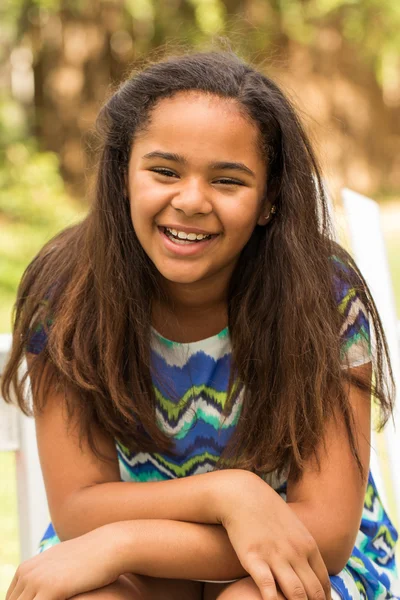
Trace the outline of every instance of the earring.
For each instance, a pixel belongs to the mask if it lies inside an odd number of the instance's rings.
[[[265,219],[267,220],[270,216],[275,214],[276,212],[276,207],[277,206],[273,205],[272,206],[269,213],[267,214],[269,215],[264,216],[264,220]]]

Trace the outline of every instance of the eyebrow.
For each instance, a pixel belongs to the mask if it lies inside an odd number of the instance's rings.
[[[209,167],[214,170],[234,170],[242,172],[247,174],[255,178],[256,177],[254,172],[244,164],[239,162],[234,162],[222,161],[220,162],[210,163]],[[147,159],[154,158],[159,158],[175,162],[184,165],[188,164],[188,160],[183,156],[178,154],[165,152],[161,151],[153,151],[146,154],[141,158]]]

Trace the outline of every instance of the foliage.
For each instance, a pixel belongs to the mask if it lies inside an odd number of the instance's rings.
[[[112,0],[114,5],[126,11],[133,21],[140,23],[143,30],[156,32],[160,28],[164,28],[165,17],[170,21],[176,38],[186,35],[186,42],[196,44],[201,40],[199,33],[207,38],[216,34],[225,34],[232,29],[232,4],[237,16],[236,22],[244,34],[246,29],[254,31],[252,36],[246,36],[246,45],[258,51],[261,40],[264,47],[274,42],[276,37],[283,34],[290,39],[313,45],[320,31],[327,27],[335,29],[342,38],[352,43],[371,65],[381,84],[387,68],[399,54],[400,40],[400,3],[396,0],[238,0],[180,0],[172,4],[158,0]],[[83,16],[89,8],[89,1],[68,0],[62,3],[58,0],[5,0],[0,9],[0,19],[6,30],[15,32],[19,29],[19,36],[29,25],[45,23],[49,14],[58,13],[63,8],[78,16]],[[140,40],[136,40],[143,52],[148,52],[157,41],[157,35],[143,46]],[[101,0],[99,6],[106,4],[105,0]],[[256,34],[262,29],[262,37]],[[129,20],[124,24],[129,29]]]
[[[297,0],[280,0],[284,14],[296,8],[296,14],[301,15],[300,5],[303,7],[303,17],[296,26],[292,18],[288,32],[289,36],[296,38],[298,31],[303,31],[311,26],[313,38],[321,27],[328,26],[335,28],[347,41],[351,42],[371,65],[374,69],[379,82],[382,83],[382,74],[384,66],[393,55],[399,56],[400,36],[400,4],[395,0],[311,0],[304,2]]]
[[[0,332],[8,332],[11,328],[11,307],[14,301],[17,286],[24,269],[43,244],[59,230],[77,220],[84,213],[84,207],[80,207],[67,196],[59,170],[58,156],[50,152],[40,152],[32,136],[25,139],[26,127],[18,105],[7,98],[0,102],[0,225],[1,229],[0,264],[0,296],[2,300],[0,308]]]

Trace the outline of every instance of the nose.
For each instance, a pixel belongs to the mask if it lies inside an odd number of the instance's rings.
[[[210,196],[210,191],[205,188],[208,187],[196,178],[189,181],[183,182],[179,190],[172,200],[171,205],[177,210],[182,211],[187,217],[199,214],[207,214],[211,213],[213,208]]]

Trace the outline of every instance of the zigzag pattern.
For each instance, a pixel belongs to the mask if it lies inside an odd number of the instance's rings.
[[[380,566],[394,568],[395,547],[398,538],[398,534],[390,520],[386,514],[376,489],[371,475],[370,475],[365,498],[360,530],[357,539],[357,548],[366,556],[377,563],[376,568]]]
[[[191,348],[186,367],[177,366],[174,361],[166,359],[166,348],[161,357],[152,346],[152,370],[162,374],[174,384],[176,397],[173,401],[162,392],[162,384],[154,382],[157,406],[156,411],[158,426],[174,440],[175,455],[139,453],[132,456],[123,446],[118,445],[119,458],[123,465],[124,476],[131,480],[142,481],[151,476],[152,480],[187,476],[212,470],[230,439],[240,414],[243,398],[243,390],[237,396],[228,415],[223,417],[222,412],[226,404],[230,362],[230,356],[226,354],[226,345],[227,335],[219,339],[223,342],[219,352],[214,344],[212,357],[199,348],[196,352]]]
[[[218,455],[207,452],[195,455],[189,460],[182,460],[181,464],[160,454],[139,453],[135,455],[131,461],[127,460],[119,451],[120,469],[123,481],[137,481],[160,480],[171,479],[209,472],[213,470],[218,459]],[[151,479],[148,478],[151,473]]]
[[[334,279],[334,289],[339,312],[342,316],[343,320],[340,332],[341,340],[341,358],[344,366],[347,366],[345,358],[347,357],[350,365],[356,366],[370,361],[371,357],[371,347],[369,322],[367,310],[355,288],[351,286],[347,280],[349,274],[354,280],[355,274],[350,267],[337,257],[332,257],[336,271]],[[342,277],[345,272],[347,277]]]
[[[188,462],[188,456],[199,458],[204,454],[212,454],[218,456],[222,453],[223,448],[227,445],[231,432],[225,432],[220,437],[216,438],[209,435],[196,435],[196,437],[189,436],[180,444],[175,444],[175,452],[167,454],[153,453],[152,456],[160,457],[160,460],[167,461],[181,466],[184,462]],[[130,453],[122,446],[117,443],[117,447],[123,456],[126,463],[133,467],[136,461],[140,461],[141,457],[147,455],[147,453]]]
[[[215,431],[222,429],[228,429],[237,424],[242,404],[243,390],[233,403],[232,408],[229,415],[222,419],[222,413],[217,404],[208,401],[208,397],[204,395],[200,396],[180,409],[172,410],[168,412],[158,405],[156,411],[157,418],[160,428],[168,434],[173,436],[178,440],[185,437],[189,431],[192,431],[194,426],[200,421],[208,425],[212,428],[211,435],[215,435]]]
[[[170,366],[165,356],[160,356],[153,348],[151,356],[151,366],[153,377],[153,383],[160,395],[169,398],[168,402],[172,404],[173,402],[170,397],[171,392],[180,399],[179,402],[182,403],[188,391],[196,388],[207,389],[210,397],[219,404],[225,400],[231,363],[231,357],[226,355],[220,356],[210,356],[201,351],[191,355],[186,365],[181,368],[175,365]],[[159,380],[158,374],[162,374],[162,379]],[[204,373],[208,375],[204,381]]]

